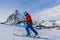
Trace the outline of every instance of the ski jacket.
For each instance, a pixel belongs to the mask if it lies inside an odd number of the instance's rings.
[[[32,20],[30,15],[28,14],[25,15],[25,16],[27,24],[32,24]]]

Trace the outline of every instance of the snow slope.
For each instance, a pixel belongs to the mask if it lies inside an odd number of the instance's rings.
[[[19,27],[8,25],[6,25],[0,24],[0,40],[60,40],[60,30],[53,30],[47,29],[37,30],[39,33],[39,37],[40,35],[41,39],[35,38],[36,39],[32,38],[26,37],[17,36],[13,35],[13,33],[20,34],[18,35],[26,34],[24,27]],[[31,31],[32,35],[34,34],[32,33]]]

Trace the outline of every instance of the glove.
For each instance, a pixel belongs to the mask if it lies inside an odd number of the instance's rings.
[[[28,23],[24,20],[23,23],[26,24]]]

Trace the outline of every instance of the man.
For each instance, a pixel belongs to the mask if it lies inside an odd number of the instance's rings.
[[[24,36],[30,36],[30,32],[29,28],[36,34],[33,36],[38,37],[38,32],[33,28],[32,23],[33,23],[30,15],[28,12],[24,12],[25,17],[26,21],[25,27],[27,34]]]

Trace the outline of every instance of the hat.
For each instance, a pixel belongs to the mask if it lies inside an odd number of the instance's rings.
[[[24,11],[24,13],[23,11],[24,15],[28,14],[28,12]]]

